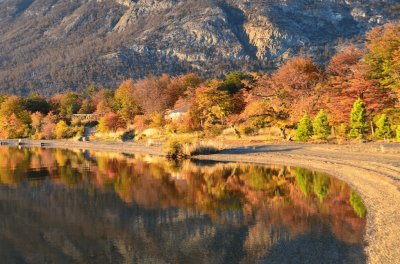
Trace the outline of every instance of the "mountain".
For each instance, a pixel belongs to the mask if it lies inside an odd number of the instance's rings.
[[[219,75],[231,70],[267,70],[275,67],[290,56],[299,52],[310,55],[322,62],[330,56],[338,45],[349,39],[358,40],[370,27],[400,18],[400,0],[284,0],[280,1],[270,0],[67,0],[0,0],[0,91],[4,93],[28,94],[34,90],[45,95],[67,90],[82,90],[92,83],[113,87],[126,78],[138,79],[146,75],[166,72],[173,74],[195,71],[204,76]]]

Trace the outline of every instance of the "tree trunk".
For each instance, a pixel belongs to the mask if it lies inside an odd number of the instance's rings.
[[[371,131],[373,138],[375,136],[375,132],[372,120],[370,123],[371,127]]]
[[[286,128],[284,127],[280,128],[279,127],[280,131],[281,137],[286,140],[287,139]]]
[[[230,127],[234,130],[234,134],[240,139],[241,137],[240,132],[236,129],[234,125],[233,125]]]

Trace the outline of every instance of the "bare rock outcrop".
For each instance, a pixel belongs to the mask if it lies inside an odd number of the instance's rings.
[[[109,0],[0,0],[0,90],[9,93],[26,94],[36,90],[50,94],[68,89],[79,90],[92,83],[113,87],[126,78],[137,79],[149,74],[159,74],[163,72],[178,74],[189,71],[195,71],[205,76],[220,75],[231,70],[267,70],[277,66],[291,55],[301,52],[313,56],[318,62],[325,62],[334,52],[337,45],[346,41],[357,40],[370,28],[399,18],[400,3],[396,0],[369,1],[331,0],[312,1],[308,0],[287,0],[283,1],[267,0],[204,0]]]

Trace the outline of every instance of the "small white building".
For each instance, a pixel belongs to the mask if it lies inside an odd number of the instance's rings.
[[[172,110],[168,110],[166,113],[166,114],[165,118],[171,120],[175,121],[180,120],[181,120],[188,114],[190,107],[189,103],[184,105],[179,107]]]

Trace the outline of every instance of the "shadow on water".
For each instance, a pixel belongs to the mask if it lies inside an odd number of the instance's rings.
[[[30,149],[0,148],[0,258],[6,263],[322,263],[365,263],[364,240],[366,222],[365,209],[359,197],[344,183],[325,174],[299,168],[207,162],[195,163],[188,161],[172,163],[162,158],[137,155],[131,156],[115,153],[34,148]]]
[[[363,251],[363,247],[360,245],[348,245],[336,239],[332,234],[328,234],[318,240],[307,234],[308,235],[303,235],[293,240],[282,242],[272,248],[266,257],[260,262],[265,263],[274,263],[278,264],[283,263],[322,263],[326,264],[347,263],[367,263],[367,256]],[[353,255],[358,257],[354,258],[348,258]]]

